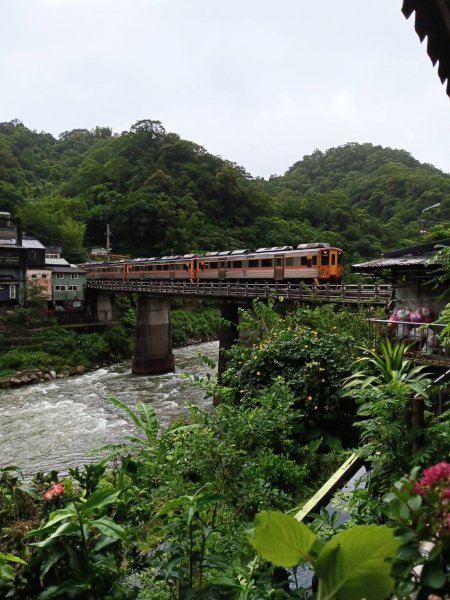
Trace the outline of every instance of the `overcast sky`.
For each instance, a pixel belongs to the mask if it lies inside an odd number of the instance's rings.
[[[109,126],[118,134],[140,119],[160,120],[166,129],[205,147],[208,151],[243,166],[253,177],[284,173],[295,162],[318,148],[323,151],[349,142],[367,142],[406,150],[419,160],[450,172],[450,100],[414,30],[414,16],[407,21],[401,13],[402,0],[183,0],[0,0],[0,121],[21,120],[28,128],[58,134],[69,129]]]

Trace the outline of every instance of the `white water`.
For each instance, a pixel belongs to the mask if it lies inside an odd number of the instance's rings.
[[[150,403],[155,408],[161,428],[167,426],[169,422],[185,411],[185,401],[193,401],[204,407],[211,407],[211,400],[203,397],[202,391],[189,385],[181,378],[181,374],[204,374],[209,370],[199,356],[199,352],[217,361],[218,342],[202,344],[174,350],[176,366],[175,373],[153,376],[136,376],[131,373],[131,362],[126,362],[89,372],[84,375],[0,391],[0,466],[13,465],[20,467],[25,475],[55,469],[64,474],[68,469],[96,459],[89,451],[104,444],[120,442],[125,436],[135,432],[134,426],[125,415],[111,404],[108,398],[115,397],[133,407],[139,402]]]

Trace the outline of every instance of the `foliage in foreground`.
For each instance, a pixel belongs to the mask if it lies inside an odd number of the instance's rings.
[[[389,529],[372,521],[384,519],[376,489],[365,490],[367,500],[360,503],[359,524],[355,513],[347,524],[337,526],[332,517],[321,516],[322,523],[309,529],[278,513],[303,504],[346,456],[339,448],[347,442],[334,434],[337,443],[327,441],[325,426],[309,440],[305,435],[312,417],[303,409],[309,401],[305,396],[311,362],[319,355],[325,372],[330,334],[338,345],[337,323],[355,326],[356,317],[319,309],[314,329],[300,312],[286,319],[272,307],[257,307],[254,313],[247,313],[247,323],[264,338],[249,349],[244,365],[240,353],[231,359],[226,386],[208,385],[210,391],[221,395],[222,402],[212,413],[191,405],[188,415],[161,432],[153,408],[143,403],[132,409],[119,399],[112,402],[132,420],[138,431],[121,444],[104,449],[105,460],[73,470],[61,481],[55,473],[37,475],[30,484],[25,484],[16,468],[3,469],[0,479],[0,593],[15,600],[73,597],[82,600],[134,598],[137,594],[141,600],[175,600],[212,599],[253,600],[309,597],[309,588],[290,589],[285,582],[277,583],[277,571],[265,559],[271,560],[277,565],[292,566],[299,560],[312,562],[319,580],[317,599],[352,600],[386,594],[395,587],[398,595],[404,594],[408,571],[419,559],[412,540],[437,533],[424,528],[437,505],[446,510],[448,480],[438,490],[425,488],[431,480],[420,480],[422,494],[409,483],[396,482],[388,499]],[[360,388],[362,394],[377,394],[378,402],[365,402],[373,411],[363,416],[360,427],[373,447],[369,457],[374,466],[387,455],[392,465],[398,439],[393,435],[382,437],[383,428],[396,427],[405,435],[408,426],[403,417],[404,397],[413,383],[395,380],[388,383],[372,380],[372,385]],[[291,363],[281,376],[276,360],[264,384],[256,379],[258,392],[242,387],[241,371],[249,377],[260,377],[246,363],[265,360],[264,352],[281,363],[283,355],[279,348],[298,350],[299,358],[297,373]],[[335,403],[323,405],[324,414],[340,407],[338,372],[346,372],[347,353],[334,353],[342,363],[326,372]],[[352,566],[364,555],[378,575],[370,590]],[[442,592],[447,584],[445,564],[430,559],[433,583],[427,588]],[[419,459],[424,462],[440,450],[428,438]],[[441,441],[445,442],[445,424],[428,421],[432,429]],[[253,538],[247,538],[255,513],[259,513]],[[448,560],[444,545],[438,559]],[[409,467],[408,452],[403,448],[405,465]],[[283,555],[277,558],[281,541]],[[392,574],[386,557],[393,562]],[[252,544],[261,554],[256,557]],[[430,583],[429,578],[415,584]]]

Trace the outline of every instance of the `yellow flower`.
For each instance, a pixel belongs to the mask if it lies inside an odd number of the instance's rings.
[[[243,388],[242,390],[241,388],[240,393],[243,394],[244,392]]]
[[[279,302],[283,302],[284,301],[284,297],[283,296],[279,296],[278,298]]]
[[[308,396],[307,399],[309,401],[311,401],[312,400],[312,396]]]
[[[319,367],[319,371],[324,371],[325,369],[321,367]]]
[[[321,379],[321,382],[325,382],[325,379]]]
[[[257,371],[256,375],[259,376],[261,375],[260,371]]]
[[[304,348],[308,348],[310,346],[306,345],[305,344]]]
[[[290,326],[286,329],[289,331],[291,331],[291,327]]]

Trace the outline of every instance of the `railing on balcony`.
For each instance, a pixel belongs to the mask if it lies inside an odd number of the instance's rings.
[[[377,319],[368,319],[370,335],[370,343],[373,348],[377,339],[383,339],[387,338],[393,341],[403,341],[408,346],[407,357],[418,363],[426,363],[446,366],[450,366],[450,346],[444,345],[440,334],[446,325],[435,323],[412,323],[409,321],[393,321]]]

